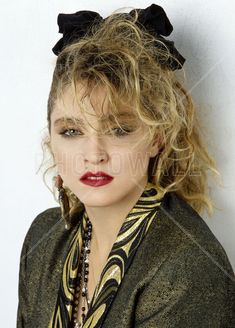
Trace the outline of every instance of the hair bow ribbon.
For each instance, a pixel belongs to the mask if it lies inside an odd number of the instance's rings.
[[[63,36],[55,45],[52,50],[57,56],[61,52],[64,47],[85,36],[85,35],[89,30],[93,24],[98,23],[104,19],[96,12],[92,11],[79,11],[72,14],[66,14],[60,13],[58,16],[57,21],[59,28],[59,33],[63,33]]]
[[[135,15],[136,10],[138,13],[138,17],[136,23],[139,27],[145,28],[145,30],[163,42],[168,48],[170,52],[177,60],[170,58],[165,64],[172,70],[181,69],[186,59],[180,54],[174,45],[174,41],[167,40],[162,36],[169,36],[173,30],[173,27],[168,18],[163,8],[155,4],[153,4],[144,9],[131,10],[128,15],[125,12],[126,17]],[[63,33],[63,36],[55,45],[52,50],[57,56],[62,51],[64,47],[83,37],[88,34],[92,26],[105,20],[97,12],[91,11],[79,11],[72,14],[66,14],[60,13],[58,16],[57,21],[59,28],[59,33]],[[156,46],[159,47],[159,43],[156,42]]]

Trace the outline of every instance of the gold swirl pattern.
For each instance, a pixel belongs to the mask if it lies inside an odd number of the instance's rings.
[[[121,227],[103,270],[93,295],[83,328],[97,328],[101,327],[110,306],[115,296],[127,269],[128,269],[140,244],[147,232],[153,219],[156,218],[157,209],[161,203],[162,196],[153,183],[147,182],[144,190],[137,202],[128,214]],[[72,313],[74,296],[77,279],[80,252],[82,245],[82,240],[83,232],[86,228],[87,214],[84,210],[82,219],[77,231],[70,245],[67,257],[64,264],[62,277],[58,294],[57,301],[48,328],[67,328],[71,327]]]

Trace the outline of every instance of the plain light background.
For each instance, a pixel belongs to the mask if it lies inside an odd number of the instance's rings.
[[[59,206],[43,182],[41,174],[37,173],[42,157],[40,142],[47,124],[46,119],[47,101],[54,65],[56,58],[51,49],[62,35],[58,33],[57,17],[58,13],[73,13],[79,10],[90,10],[97,11],[104,17],[108,16],[112,11],[125,6],[144,8],[152,4],[152,1],[79,1],[63,0],[37,1],[21,0],[20,2],[1,0],[0,4],[2,13],[0,22],[1,46],[0,56],[1,80],[1,96],[0,100],[1,116],[1,230],[0,246],[1,258],[1,278],[0,323],[1,327],[15,327],[18,298],[18,277],[20,252],[25,235],[33,219],[41,212],[50,207]],[[177,1],[159,1],[155,3],[164,8],[174,28],[168,39],[174,41],[177,48],[186,59],[185,67],[188,88],[198,107],[210,153],[215,157],[224,182],[222,187],[211,186],[212,194],[220,210],[215,210],[213,218],[203,217],[224,248],[235,270],[235,131],[234,127],[235,121],[235,68],[234,64],[235,42],[235,22],[234,17],[235,5],[234,1],[202,0],[179,0]]]

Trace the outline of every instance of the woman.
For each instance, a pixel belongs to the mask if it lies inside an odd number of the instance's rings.
[[[104,20],[97,12],[82,11],[71,14],[59,14],[58,19],[59,31],[64,35],[53,48],[53,52],[58,55],[48,101],[48,134],[43,142],[52,156],[53,165],[47,169],[56,168],[55,185],[58,189],[60,206],[45,210],[35,218],[25,238],[22,250],[19,277],[19,301],[17,319],[17,328],[93,327],[112,328],[149,327],[235,327],[235,279],[233,270],[224,249],[203,220],[199,213],[206,209],[212,215],[212,202],[208,194],[207,168],[218,174],[215,164],[202,141],[192,99],[174,73],[183,66],[185,59],[176,49],[173,42],[163,38],[172,32],[173,28],[162,7],[153,4],[145,9],[113,14]]]

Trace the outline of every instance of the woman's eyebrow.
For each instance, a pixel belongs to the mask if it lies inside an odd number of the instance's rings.
[[[56,119],[54,123],[54,127],[58,126],[62,124],[74,124],[84,126],[84,122],[80,119],[75,117],[64,117]]]
[[[84,126],[84,123],[82,119],[75,117],[62,117],[55,120],[54,125],[55,127],[61,124],[66,124],[64,123],[70,124],[74,124],[82,126]],[[134,115],[130,113],[126,112],[125,112],[117,114],[119,115],[116,116],[119,118],[125,119],[123,118],[129,118],[129,119],[134,117]],[[111,120],[114,121],[114,119],[112,115],[107,115],[109,116],[105,116],[101,121]]]

